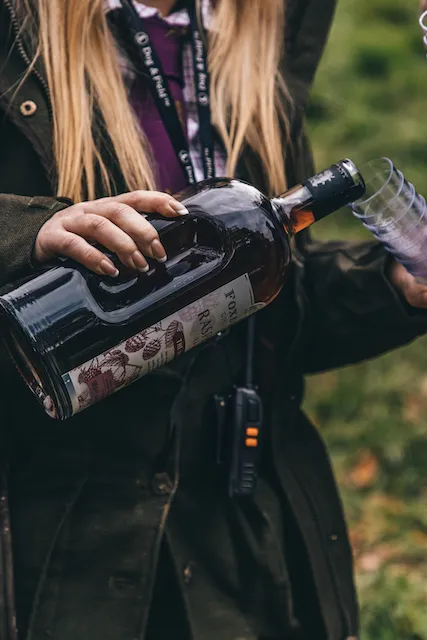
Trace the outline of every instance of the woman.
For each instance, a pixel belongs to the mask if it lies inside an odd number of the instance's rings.
[[[63,424],[50,420],[36,405],[4,355],[1,364],[1,507],[0,600],[1,640],[17,638],[65,640],[163,638],[244,640],[307,638],[342,640],[357,637],[358,625],[350,549],[340,503],[323,443],[300,409],[303,374],[358,361],[414,339],[426,329],[426,319],[413,308],[426,306],[427,293],[399,266],[389,263],[383,250],[375,243],[319,245],[300,237],[290,281],[275,302],[257,316],[257,380],[265,404],[267,433],[257,494],[250,501],[232,500],[226,496],[211,446],[214,423],[211,400],[241,382],[245,358],[245,323]],[[70,256],[98,273],[116,276],[116,266],[89,242],[96,240],[114,251],[123,265],[145,272],[147,256],[163,262],[168,257],[156,233],[140,212],[156,211],[166,216],[186,215],[178,201],[167,195],[212,172],[238,176],[275,195],[314,172],[303,128],[303,111],[335,6],[330,0],[257,0],[202,0],[197,3],[208,37],[211,112],[199,108],[210,102],[195,92],[191,42],[196,29],[192,2],[95,0],[0,0],[1,21],[0,46],[0,284],[8,286],[57,254]],[[152,85],[143,56],[148,41],[161,64],[160,85]],[[169,96],[176,108],[171,121],[162,117],[162,102]],[[206,117],[212,117],[215,138],[211,140]],[[176,136],[189,153],[177,153]],[[202,161],[201,144],[208,150]]]

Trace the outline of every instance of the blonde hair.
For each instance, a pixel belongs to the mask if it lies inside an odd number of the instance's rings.
[[[95,198],[98,176],[102,179],[103,195],[116,192],[106,159],[101,156],[102,131],[94,132],[95,108],[100,112],[118,163],[128,189],[155,189],[155,184],[149,147],[129,103],[116,52],[116,43],[107,23],[103,0],[16,0],[18,9],[25,18],[23,28],[32,31],[37,43],[36,59],[40,56],[45,67],[53,111],[54,145],[58,195],[71,197],[75,201]],[[212,117],[227,152],[227,176],[233,176],[244,145],[251,147],[260,157],[270,193],[276,194],[284,190],[286,184],[281,131],[288,128],[283,103],[287,95],[286,88],[278,73],[284,38],[284,0],[216,0],[213,18],[216,28],[209,32],[209,65],[211,77]]]

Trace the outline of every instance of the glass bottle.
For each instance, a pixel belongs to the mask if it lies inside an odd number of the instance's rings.
[[[189,215],[172,220],[149,218],[158,231],[168,256],[166,264],[150,263],[150,271],[145,274],[130,271],[111,256],[121,273],[117,279],[98,275],[69,259],[59,261],[0,298],[0,326],[10,352],[24,379],[51,417],[65,419],[113,393],[243,319],[268,304],[277,296],[285,282],[291,256],[290,243],[291,237],[317,220],[360,197],[364,192],[363,178],[351,160],[344,160],[271,200],[254,187],[236,179],[216,179],[203,182],[182,192],[178,197],[189,210]]]

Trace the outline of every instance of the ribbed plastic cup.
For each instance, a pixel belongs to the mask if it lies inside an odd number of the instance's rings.
[[[369,219],[362,221],[365,227],[383,241],[388,241],[412,231],[420,225],[425,212],[419,205],[415,189],[411,184],[412,190],[408,190],[402,197],[394,198],[390,206],[386,206],[381,215],[374,216],[370,216]],[[399,204],[393,202],[399,200]]]
[[[351,205],[354,214],[375,237],[384,244],[385,248],[419,280],[427,283],[427,206],[425,198],[418,194],[413,185],[406,180],[403,175],[388,158],[379,158],[361,167],[361,172],[364,178],[366,186],[365,197]]]
[[[373,223],[381,216],[385,208],[391,204],[394,199],[399,196],[405,184],[405,180],[403,174],[397,170],[390,159],[383,157],[372,161],[362,166],[366,189],[364,197],[353,204],[352,207],[355,215],[365,222],[369,222]]]
[[[397,257],[404,259],[412,259],[415,255],[418,246],[427,239],[427,205],[425,200],[422,196],[418,196],[420,207],[424,205],[424,213],[419,219],[416,225],[404,233],[392,236],[374,232],[374,234],[379,240],[383,242],[385,247],[392,252]]]
[[[395,167],[390,159],[383,157],[365,164],[362,168],[366,177],[366,191],[363,198],[355,202],[352,207],[355,215],[366,224],[371,226],[380,224],[391,217],[396,221],[401,218],[406,209],[405,204],[412,205],[415,190],[413,185],[405,180],[404,175]]]
[[[394,217],[393,212],[389,211],[387,217],[384,215],[378,224],[368,224],[364,223],[364,226],[383,242],[394,242],[395,239],[406,237],[413,243],[412,239],[416,239],[419,232],[426,222],[425,217],[426,215],[424,199],[417,194],[414,190],[411,202],[402,202],[402,210],[398,218]]]

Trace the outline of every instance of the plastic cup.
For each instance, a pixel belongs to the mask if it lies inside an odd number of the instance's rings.
[[[406,228],[415,223],[420,214],[419,208],[414,208],[410,215],[410,219],[405,220],[405,216],[407,212],[413,205],[417,195],[414,186],[406,181],[402,173],[396,169],[388,159],[381,159],[381,164],[383,161],[388,168],[390,162],[394,170],[387,174],[388,185],[384,185],[378,192],[371,195],[367,192],[367,197],[354,203],[352,207],[355,216],[371,229],[384,226],[390,227],[399,222]],[[364,172],[369,176],[371,164],[374,164],[374,171],[376,171],[375,163],[368,163],[365,167]],[[377,184],[378,180],[374,179],[374,185],[368,178],[370,192]],[[374,174],[377,176],[381,174]]]
[[[425,201],[423,203],[412,185],[412,193],[408,193],[406,198],[399,198],[399,212],[396,216],[396,208],[388,206],[383,211],[381,217],[376,217],[377,222],[373,221],[371,217],[368,221],[363,221],[364,226],[382,241],[387,241],[405,234],[409,232],[420,225],[425,213]]]
[[[387,251],[395,257],[420,282],[427,283],[427,203],[423,196],[419,195],[412,184],[407,181],[402,174],[388,158],[380,158],[364,165],[361,170],[366,186],[366,192],[363,198],[355,202],[352,206],[353,213],[376,238],[381,241]]]
[[[407,270],[408,272],[412,274],[419,283],[423,284],[427,284],[427,265],[425,259],[419,263],[414,263],[410,262],[407,264],[404,262],[399,260]]]
[[[424,268],[427,276],[427,241],[425,238],[423,241],[409,249],[396,255],[393,251],[389,251],[406,267],[412,267],[417,269]]]
[[[427,212],[420,220],[418,224],[407,232],[395,237],[388,237],[374,234],[376,238],[383,242],[384,246],[395,255],[401,257],[411,259],[413,252],[417,246],[427,240]]]
[[[377,218],[395,197],[399,196],[405,185],[405,179],[402,173],[398,171],[390,159],[384,157],[372,161],[366,164],[361,168],[361,172],[364,178],[366,188],[365,195],[353,204],[352,208],[355,215],[365,221],[368,218]]]

